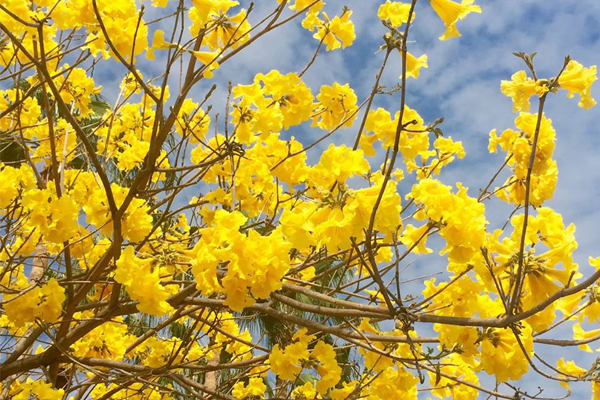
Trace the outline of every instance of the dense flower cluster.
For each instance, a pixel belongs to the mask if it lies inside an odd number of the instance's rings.
[[[273,11],[257,19],[255,5],[231,0],[154,1],[149,4],[132,0],[5,0],[0,3],[0,76],[5,83],[0,91],[0,335],[0,397],[14,399],[109,399],[168,400],[187,398],[249,399],[417,399],[420,390],[442,399],[474,400],[483,394],[499,398],[522,398],[523,378],[539,370],[536,356],[550,370],[541,374],[570,390],[570,381],[589,381],[594,398],[600,398],[600,365],[585,368],[557,354],[555,368],[535,352],[538,345],[575,346],[590,352],[600,335],[593,325],[600,321],[600,257],[588,260],[597,272],[585,279],[572,255],[577,248],[574,226],[546,204],[555,194],[559,170],[554,155],[557,134],[543,108],[553,94],[563,90],[586,110],[596,104],[591,91],[597,69],[568,58],[556,77],[538,78],[532,56],[520,55],[528,66],[500,83],[500,91],[513,100],[514,128],[490,131],[488,151],[506,153],[503,166],[476,198],[462,183],[445,184],[439,174],[465,155],[464,144],[441,131],[442,118],[432,122],[405,89],[427,71],[429,56],[410,53],[417,2],[382,1],[376,4],[385,56],[370,95],[333,79],[313,88],[305,75],[321,51],[343,51],[358,40],[353,10],[332,8],[321,0],[272,1]],[[284,24],[297,23],[315,50],[314,57],[296,71],[265,70],[245,82],[221,75],[230,59]],[[471,0],[431,0],[426,4],[443,22],[441,41],[459,36],[457,22],[482,10]],[[403,57],[399,81],[389,92],[379,83],[389,57]],[[486,201],[493,198],[515,207],[503,226],[495,223]],[[570,324],[572,339],[549,339],[539,336]],[[382,107],[378,95],[398,93],[396,107]],[[97,76],[100,69],[114,75],[114,88]],[[408,267],[419,270],[404,282],[401,275]],[[530,100],[536,95],[539,111],[532,114]],[[496,383],[494,390],[485,388],[488,374]]]

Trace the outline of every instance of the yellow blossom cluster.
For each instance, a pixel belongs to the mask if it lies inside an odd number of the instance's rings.
[[[232,395],[237,399],[241,400],[246,398],[250,396],[256,396],[263,397],[267,388],[262,377],[251,377],[246,385],[244,382],[239,382],[235,384],[232,390]]]
[[[4,132],[9,132],[19,126],[26,128],[33,128],[38,124],[38,120],[41,116],[41,108],[36,98],[30,97],[22,100],[21,108],[17,114],[16,110],[11,112],[9,108],[13,108],[17,100],[23,96],[22,90],[16,88],[12,89],[0,91],[0,105],[3,115],[0,119],[0,126]],[[28,134],[29,129],[24,129],[24,135],[29,138],[34,137]]]
[[[228,212],[224,210],[217,210],[212,217],[209,226],[201,230],[201,238],[190,252],[192,269],[198,288],[204,295],[209,296],[215,292],[228,294],[225,304],[235,311],[240,311],[254,303],[257,299],[265,299],[274,291],[282,287],[281,279],[290,268],[289,255],[290,244],[284,239],[280,228],[263,237],[256,230],[241,231],[248,219],[239,212]]]
[[[169,312],[173,309],[166,301],[169,296],[169,291],[164,287],[160,285],[161,268],[153,267],[151,259],[143,259],[137,256],[133,247],[129,246],[122,251],[121,255],[116,264],[115,280],[124,286],[130,296],[134,300],[139,301],[138,310],[144,313],[155,315],[162,315]],[[153,295],[148,296],[149,292]]]
[[[337,196],[333,196],[323,188],[320,192],[325,196],[322,200],[303,204],[284,211],[280,219],[283,233],[298,250],[303,251],[312,246],[319,247],[324,245],[331,252],[352,247],[352,238],[360,237],[363,230],[369,226],[373,207],[381,190],[383,179],[382,174],[377,174],[373,176],[374,183],[372,187],[361,189],[349,189]],[[399,215],[401,208],[401,200],[395,189],[395,183],[390,183],[385,189],[380,205],[380,212],[375,216],[373,228],[391,237],[401,226]],[[335,148],[331,148],[323,154],[321,162],[314,168],[322,168],[319,172],[323,174],[319,179],[333,184],[337,181],[340,187],[352,170],[360,165],[356,162],[352,162],[353,153],[360,161],[361,155],[356,152],[336,158],[339,162],[327,163],[323,159],[334,155]],[[337,168],[346,165],[349,169]],[[344,150],[344,155],[350,149]]]
[[[379,378],[374,380],[365,390],[369,397],[378,400],[383,400],[393,398],[399,398],[417,400],[417,386],[418,378],[398,363],[393,367],[389,367],[383,370]]]
[[[348,84],[342,85],[336,82],[331,86],[322,86],[320,92],[317,96],[319,104],[315,112],[315,116],[312,124],[326,130],[331,130],[339,126],[350,127],[356,118],[358,109],[356,105],[357,97]]]
[[[378,8],[378,18],[383,21],[388,21],[394,27],[399,27],[407,22],[409,17],[409,13],[411,8],[411,4],[400,2],[392,2],[389,0],[385,0],[387,1]]]
[[[557,82],[540,79],[535,80],[527,76],[526,71],[522,70],[513,74],[510,81],[503,80],[501,83],[501,92],[512,99],[514,112],[525,111],[529,111],[530,105],[530,98],[534,95],[541,97],[546,94],[549,90],[555,90],[554,84]],[[568,91],[568,97],[572,98],[576,92],[581,97],[578,105],[584,109],[588,109],[594,106],[596,102],[591,96],[591,86],[597,79],[596,65],[587,68],[575,60],[570,60],[558,78],[558,87]]]
[[[148,28],[139,11],[134,0],[121,2],[117,8],[110,1],[98,0],[61,0],[54,8],[51,15],[58,29],[65,30],[83,27],[89,32],[86,40],[87,46],[94,56],[101,54],[105,59],[111,56],[116,57],[115,50],[126,60],[131,61],[131,58],[141,54],[148,46],[147,40]],[[96,8],[102,24],[99,25],[95,12]],[[108,48],[109,39],[112,45]]]
[[[219,50],[226,46],[231,46],[235,48],[249,39],[248,31],[251,27],[247,20],[247,16],[245,8],[241,10],[235,15],[231,16],[227,15],[228,11],[239,4],[238,1],[224,0],[193,0],[193,6],[189,12],[189,16],[193,23],[189,30],[195,37],[201,29],[207,31],[203,41],[212,50]]]
[[[326,50],[329,51],[341,48],[345,48],[352,45],[356,37],[354,24],[350,19],[353,11],[345,8],[341,16],[336,16],[331,18],[324,12],[322,12],[322,19],[319,15],[323,2],[318,2],[309,9],[306,17],[302,22],[302,26],[309,31],[315,31],[313,37],[326,45]]]
[[[306,156],[302,152],[302,145],[292,137],[288,142],[281,140],[278,134],[273,134],[264,140],[258,142],[252,147],[244,151],[244,157],[232,164],[232,154],[228,158],[222,155],[227,152],[228,141],[221,135],[208,141],[207,146],[201,145],[192,150],[191,155],[192,161],[196,163],[214,162],[215,167],[208,171],[204,182],[217,185],[203,196],[212,204],[220,204],[229,209],[234,203],[241,205],[249,217],[255,217],[273,208],[278,198],[285,196],[281,187],[276,180],[291,187],[306,180],[308,168],[306,164]],[[279,162],[285,159],[290,150],[300,152],[299,155],[283,163]],[[212,149],[222,149],[222,154],[216,154]]]
[[[128,333],[127,325],[123,321],[121,316],[113,320],[108,322],[93,330],[85,336],[72,345],[73,354],[79,357],[86,357],[115,360],[119,361],[123,359],[126,353],[127,347],[132,344],[136,337]],[[79,315],[75,315],[78,320],[85,321],[89,318],[93,317],[93,313],[89,312],[84,312]]]
[[[43,381],[44,380],[33,380],[29,378],[24,382],[19,382],[19,380],[14,380],[8,389],[8,394],[12,400],[28,400],[32,398],[40,400],[62,400],[64,395],[64,389],[54,389],[51,384]]]
[[[499,137],[495,129],[490,132],[489,147],[489,152],[496,152],[498,146],[507,153],[506,162],[511,168],[514,174],[508,178],[502,186],[494,190],[498,198],[509,203],[520,205],[525,203],[527,180],[533,143],[537,139],[535,150],[535,156],[531,170],[530,196],[529,203],[536,206],[553,197],[557,182],[558,172],[556,161],[552,159],[555,146],[555,131],[552,126],[551,120],[542,115],[538,130],[537,125],[538,115],[522,112],[515,120],[515,125],[518,130],[505,129]]]
[[[316,385],[316,392],[322,395],[335,386],[339,381],[341,377],[341,369],[337,363],[336,358],[336,352],[332,346],[322,341],[318,341],[310,352],[308,348],[309,343],[315,339],[313,335],[307,335],[307,329],[300,329],[292,338],[293,342],[281,350],[278,344],[273,347],[269,360],[272,372],[278,375],[280,379],[291,380],[295,379],[302,369],[306,367],[306,363],[310,360],[317,362],[315,368],[320,377]],[[314,391],[314,387],[311,384],[303,389],[299,389],[301,393],[307,391]]]
[[[56,279],[52,278],[45,284],[39,286],[35,285],[29,286],[26,279],[23,274],[19,274],[15,282],[11,286],[15,288],[19,288],[24,290],[23,295],[4,295],[4,311],[9,322],[15,327],[21,327],[27,324],[33,323],[37,318],[48,323],[54,323],[60,318],[62,311],[62,304],[65,300],[65,290],[58,283]]]
[[[427,178],[422,180],[413,187],[409,196],[422,206],[415,216],[416,220],[428,220],[427,224],[438,227],[442,238],[446,240],[446,246],[440,254],[448,253],[449,262],[460,263],[467,263],[472,259],[484,242],[487,222],[484,214],[485,208],[483,204],[467,195],[467,189],[458,182],[457,186],[458,190],[457,194],[452,194],[451,187],[441,184],[439,181]],[[410,245],[415,242],[415,233],[419,230],[407,237],[405,244]]]
[[[135,382],[118,392],[120,393],[118,394],[129,400],[175,400],[175,397],[171,396],[168,392],[162,392],[155,390],[155,383],[146,384],[141,382]],[[107,385],[102,383],[94,386],[94,387],[90,394],[92,399],[99,399],[108,396],[116,390],[116,384]],[[168,386],[164,387],[168,389]]]
[[[82,208],[86,215],[86,219],[89,224],[97,227],[101,233],[108,235],[113,231],[113,224],[109,202],[105,190],[98,185],[95,181],[92,181],[90,187],[86,188],[90,197],[86,199],[86,203]],[[122,228],[122,234],[124,238],[133,242],[140,241],[149,233],[152,228],[152,216],[148,214],[149,207],[144,199],[135,198],[130,203],[120,220]],[[120,206],[126,198],[128,191],[127,189],[116,184],[112,184],[111,187],[115,200],[116,205]]]
[[[431,393],[436,397],[442,399],[450,398],[464,400],[476,399],[479,395],[477,389],[466,385],[456,385],[453,380],[446,378],[440,376],[439,381]],[[474,371],[475,367],[458,354],[451,354],[447,359],[445,366],[441,367],[440,371],[450,376],[475,385],[479,385],[479,379]],[[437,382],[437,378],[434,373],[429,372],[430,381]]]
[[[36,27],[22,23],[22,21],[40,20],[45,17],[45,11],[41,8],[34,4],[39,2],[29,2],[21,0],[8,0],[2,5],[10,12],[8,13],[3,11],[0,16],[0,21],[6,28],[12,34],[19,38],[19,45],[11,41],[3,40],[3,44],[0,49],[0,64],[4,67],[8,67],[19,62],[27,62],[27,53],[34,54],[36,48],[39,42],[39,33]],[[54,40],[57,30],[55,25],[46,27],[42,31],[41,37],[43,41],[48,48],[54,48],[57,44]],[[45,7],[51,6],[42,0],[40,6]],[[56,65],[56,59],[51,64]]]
[[[429,149],[429,135],[425,128],[423,120],[417,112],[405,105],[401,125],[407,129],[400,136],[398,142],[398,146],[408,170],[410,172],[418,168],[416,158],[420,155],[424,155]],[[382,142],[383,149],[394,149],[398,129],[400,114],[399,110],[393,118],[388,111],[382,108],[370,111],[366,123],[365,128],[367,132],[373,132],[376,139]],[[368,142],[368,136],[362,137],[363,143]],[[371,150],[370,154],[375,154]]]
[[[489,132],[489,152],[505,151],[504,163],[477,199],[459,182],[451,186],[442,183],[451,163],[465,157],[465,144],[441,130],[442,117],[431,124],[421,117],[423,105],[408,97],[432,59],[411,47],[427,30],[415,30],[417,2],[379,0],[375,25],[385,31],[379,47],[385,55],[371,91],[315,73],[319,52],[348,48],[356,41],[358,20],[346,6],[335,16],[323,0],[272,1],[272,13],[259,16],[266,6],[233,0],[142,1],[74,0],[3,0],[0,5],[0,77],[5,84],[0,91],[0,334],[7,338],[0,346],[0,396],[16,400],[95,399],[171,400],[190,397],[231,399],[366,400],[416,399],[423,390],[440,399],[474,400],[484,393],[510,399],[523,393],[512,385],[537,369],[538,345],[567,346],[593,353],[600,335],[600,257],[589,259],[594,279],[584,279],[575,260],[575,226],[544,204],[553,197],[559,175],[554,155],[556,132],[543,110],[546,99],[563,89],[586,110],[596,104],[591,91],[598,70],[568,58],[556,78],[537,78],[532,57],[519,53],[531,72],[519,71],[499,86],[518,113],[513,129]],[[295,20],[315,49],[312,58],[284,70],[266,69],[241,82],[224,74],[240,67],[229,60]],[[459,36],[457,21],[482,10],[471,0],[428,0],[428,4],[446,27],[440,41]],[[553,375],[567,391],[571,381],[591,381],[592,397],[600,399],[599,363],[587,368],[558,355]],[[503,227],[492,231],[484,203],[493,196],[515,207]],[[432,252],[436,248],[445,261],[441,275],[415,256]],[[389,56],[403,56],[401,76],[387,90],[380,79],[397,67]],[[564,324],[573,335],[560,341],[545,335]],[[209,90],[205,81],[218,75],[231,81],[225,90],[219,78]],[[540,113],[529,113],[531,96],[538,96]],[[504,170],[511,169],[503,184],[489,191]],[[485,388],[486,373],[497,382],[494,391]],[[384,94],[400,100],[385,109]],[[99,71],[117,80],[108,86]],[[419,276],[403,274],[410,266]]]
[[[27,191],[35,188],[36,184],[32,169],[28,165],[23,165],[19,168],[15,168],[7,165],[0,165],[0,213],[4,214],[11,204],[16,201],[20,191]]]
[[[422,294],[427,298],[432,298],[431,308],[435,310],[435,315],[467,317],[477,312],[482,318],[492,316],[502,311],[497,303],[492,301],[489,297],[484,295],[486,289],[480,282],[466,276],[457,280],[450,286],[446,282],[436,285],[436,279],[433,278],[425,282],[425,289]],[[477,328],[472,327],[435,324],[433,329],[439,333],[440,343],[448,348],[459,346],[466,359],[478,354],[477,344],[478,334]]]
[[[499,382],[505,382],[509,380],[518,380],[530,369],[528,358],[531,358],[533,353],[533,340],[531,327],[527,323],[523,323],[519,328],[489,329],[483,333],[483,338],[481,342],[481,354],[479,367],[488,373],[494,375]],[[522,351],[521,344],[525,350],[526,354]],[[518,337],[516,332],[520,331]],[[510,364],[510,368],[505,367]]]
[[[309,119],[313,111],[313,96],[311,90],[296,73],[289,73],[284,75],[278,71],[273,70],[266,74],[257,74],[252,84],[248,85],[240,85],[234,88],[233,96],[241,99],[234,112],[234,121],[240,125],[238,129],[241,143],[254,142],[247,132],[260,132],[262,138],[266,138],[272,132],[279,132],[282,128],[287,130],[292,126],[298,125]],[[245,128],[242,124],[248,124]]]
[[[292,338],[292,343],[288,344],[282,349],[277,343],[271,351],[269,359],[271,367],[271,371],[276,374],[282,379],[290,380],[295,378],[303,368],[301,361],[309,360],[310,354],[308,347],[309,343],[315,338],[311,335],[307,335],[307,329],[301,329],[296,332]]]
[[[525,238],[526,253],[524,257],[525,275],[522,300],[524,309],[532,308],[541,301],[549,297],[560,289],[560,285],[565,285],[570,281],[580,277],[577,264],[573,262],[573,253],[577,246],[574,234],[576,227],[572,224],[565,227],[562,217],[553,210],[547,207],[540,207],[537,211],[537,216],[528,216],[528,226]],[[499,277],[505,291],[509,291],[510,276],[515,274],[518,269],[518,260],[524,215],[515,215],[510,220],[513,230],[509,237],[499,238],[503,231],[497,230],[492,234],[488,234],[487,245],[488,250],[495,262],[493,269],[494,274]],[[527,320],[535,332],[546,329],[554,319],[555,303],[534,316]],[[480,263],[475,265],[483,279],[490,288],[494,286],[487,268]]]
[[[140,166],[150,148],[150,138],[154,116],[153,111],[147,109],[141,104],[127,104],[120,108],[119,114],[110,116],[110,122],[99,128],[96,132],[98,139],[98,153],[111,158],[115,158],[119,169],[127,171]]]

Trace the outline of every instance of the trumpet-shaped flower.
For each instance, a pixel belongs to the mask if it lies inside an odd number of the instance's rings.
[[[461,36],[456,27],[457,21],[463,18],[472,12],[481,13],[481,7],[472,4],[475,0],[462,0],[461,5],[450,0],[430,0],[430,3],[434,10],[442,20],[446,27],[446,32],[438,38],[441,40],[446,40],[455,37]]]
[[[417,58],[413,55],[407,51],[406,62],[406,75],[413,78],[418,79],[421,68],[428,68],[428,63],[427,65],[428,58],[426,54],[424,54]]]
[[[546,89],[537,82],[530,78],[528,78],[525,71],[521,70],[513,74],[510,81],[503,80],[501,83],[501,90],[503,94],[511,98],[513,103],[513,112],[524,111],[529,111],[530,105],[529,101],[530,97],[537,93],[539,95],[543,94]]]
[[[567,90],[569,98],[573,97],[574,93],[578,93],[580,96],[579,106],[585,109],[589,109],[597,103],[591,96],[590,89],[593,82],[597,80],[596,69],[596,65],[586,68],[575,60],[571,60],[559,78],[560,87]]]

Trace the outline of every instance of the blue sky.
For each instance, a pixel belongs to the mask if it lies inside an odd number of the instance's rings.
[[[443,42],[436,39],[446,30],[426,0],[417,3],[415,24],[411,32],[409,49],[414,55],[428,54],[429,68],[421,71],[420,79],[408,81],[408,105],[417,110],[428,123],[443,115],[443,131],[463,143],[468,157],[455,163],[440,177],[448,185],[460,180],[471,189],[470,194],[475,197],[504,159],[502,154],[492,156],[487,152],[488,134],[493,127],[502,130],[514,126],[511,100],[500,93],[500,79],[510,79],[511,74],[526,67],[512,52],[538,53],[535,59],[539,77],[556,76],[566,54],[586,66],[600,63],[600,0],[477,0],[484,13],[470,15],[457,25],[462,37]],[[555,156],[559,169],[559,180],[554,199],[546,204],[564,215],[566,224],[575,223],[579,245],[575,257],[585,275],[591,271],[586,267],[588,255],[600,256],[600,212],[598,208],[600,193],[600,105],[586,111],[577,106],[577,99],[567,99],[565,91],[549,96],[546,111],[557,132]],[[354,11],[352,18],[356,26],[357,40],[351,48],[321,54],[304,79],[317,94],[321,85],[334,82],[349,83],[362,101],[368,95],[384,53],[376,53],[385,30],[376,17],[377,9],[384,1],[356,0],[329,0],[325,8],[329,15],[339,14],[344,4]],[[227,82],[246,84],[251,82],[255,74],[277,69],[284,73],[300,71],[312,56],[318,42],[300,27],[299,20],[262,38],[222,67],[212,81],[201,83],[192,93],[199,101],[213,82],[219,85],[211,103],[222,115],[225,103]],[[501,225],[512,209],[497,201],[487,203],[487,216],[493,226]],[[400,56],[392,57],[381,83],[390,87],[397,83],[400,72]],[[357,132],[354,128],[338,131],[319,148],[325,149],[329,143],[352,143]],[[415,276],[443,268],[443,258],[433,257],[413,268]],[[251,21],[256,21],[271,11],[276,4],[275,0],[256,0]],[[111,82],[114,71],[100,71],[107,96],[112,98],[122,76]],[[306,144],[324,133],[299,127],[289,132]],[[393,112],[399,107],[399,96],[378,96],[374,106],[382,106]],[[589,398],[591,391],[588,384],[574,386],[573,398]],[[534,374],[528,374],[526,386],[535,393],[539,381]],[[160,57],[147,71],[149,76],[161,70]],[[565,394],[554,385],[544,392],[545,396]],[[586,369],[596,356],[577,358]],[[543,356],[556,353],[555,349],[538,348]],[[151,20],[155,11],[149,8],[145,20]],[[594,87],[593,96],[600,99],[600,89]],[[318,151],[312,153],[311,160],[317,162]],[[569,350],[562,353],[569,358]]]

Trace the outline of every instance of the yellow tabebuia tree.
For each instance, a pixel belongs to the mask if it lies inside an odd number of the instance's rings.
[[[528,377],[537,374],[569,394],[571,382],[586,382],[591,397],[600,398],[600,366],[580,362],[576,352],[554,354],[555,360],[540,356],[539,347],[573,348],[590,353],[600,338],[600,258],[589,258],[595,273],[584,277],[572,256],[577,248],[574,226],[546,204],[557,190],[558,166],[554,154],[557,133],[543,107],[555,93],[578,94],[581,109],[595,106],[590,88],[596,79],[596,66],[585,66],[567,57],[554,76],[539,77],[531,56],[516,52],[527,67],[500,83],[500,91],[513,101],[514,127],[489,133],[489,152],[505,154],[504,163],[477,196],[460,182],[441,183],[440,171],[466,156],[459,134],[444,136],[440,119],[426,122],[406,91],[428,66],[428,55],[408,52],[414,40],[415,6],[424,2],[446,27],[440,41],[460,36],[456,23],[483,10],[471,0],[374,1],[381,24],[380,67],[367,97],[346,83],[334,81],[312,88],[303,78],[322,51],[343,51],[357,41],[353,10],[318,0],[270,0],[271,12],[256,16],[255,4],[231,0],[153,1],[117,0],[2,0],[0,8],[0,397],[8,399],[136,399],[140,400],[233,399],[417,399],[425,392],[439,399],[534,398]],[[314,52],[312,58],[293,71],[264,70],[245,83],[226,73],[229,61],[290,23],[303,27]],[[416,281],[400,281],[400,273],[435,248],[445,269],[438,277],[422,263]],[[503,227],[494,231],[486,206],[494,198],[514,208]],[[402,60],[397,85],[388,92],[379,83],[384,70],[391,69],[390,57]],[[375,106],[381,94],[393,95],[395,107]],[[355,134],[341,144],[334,133],[343,129]],[[94,72],[110,70],[115,77],[101,80]]]

